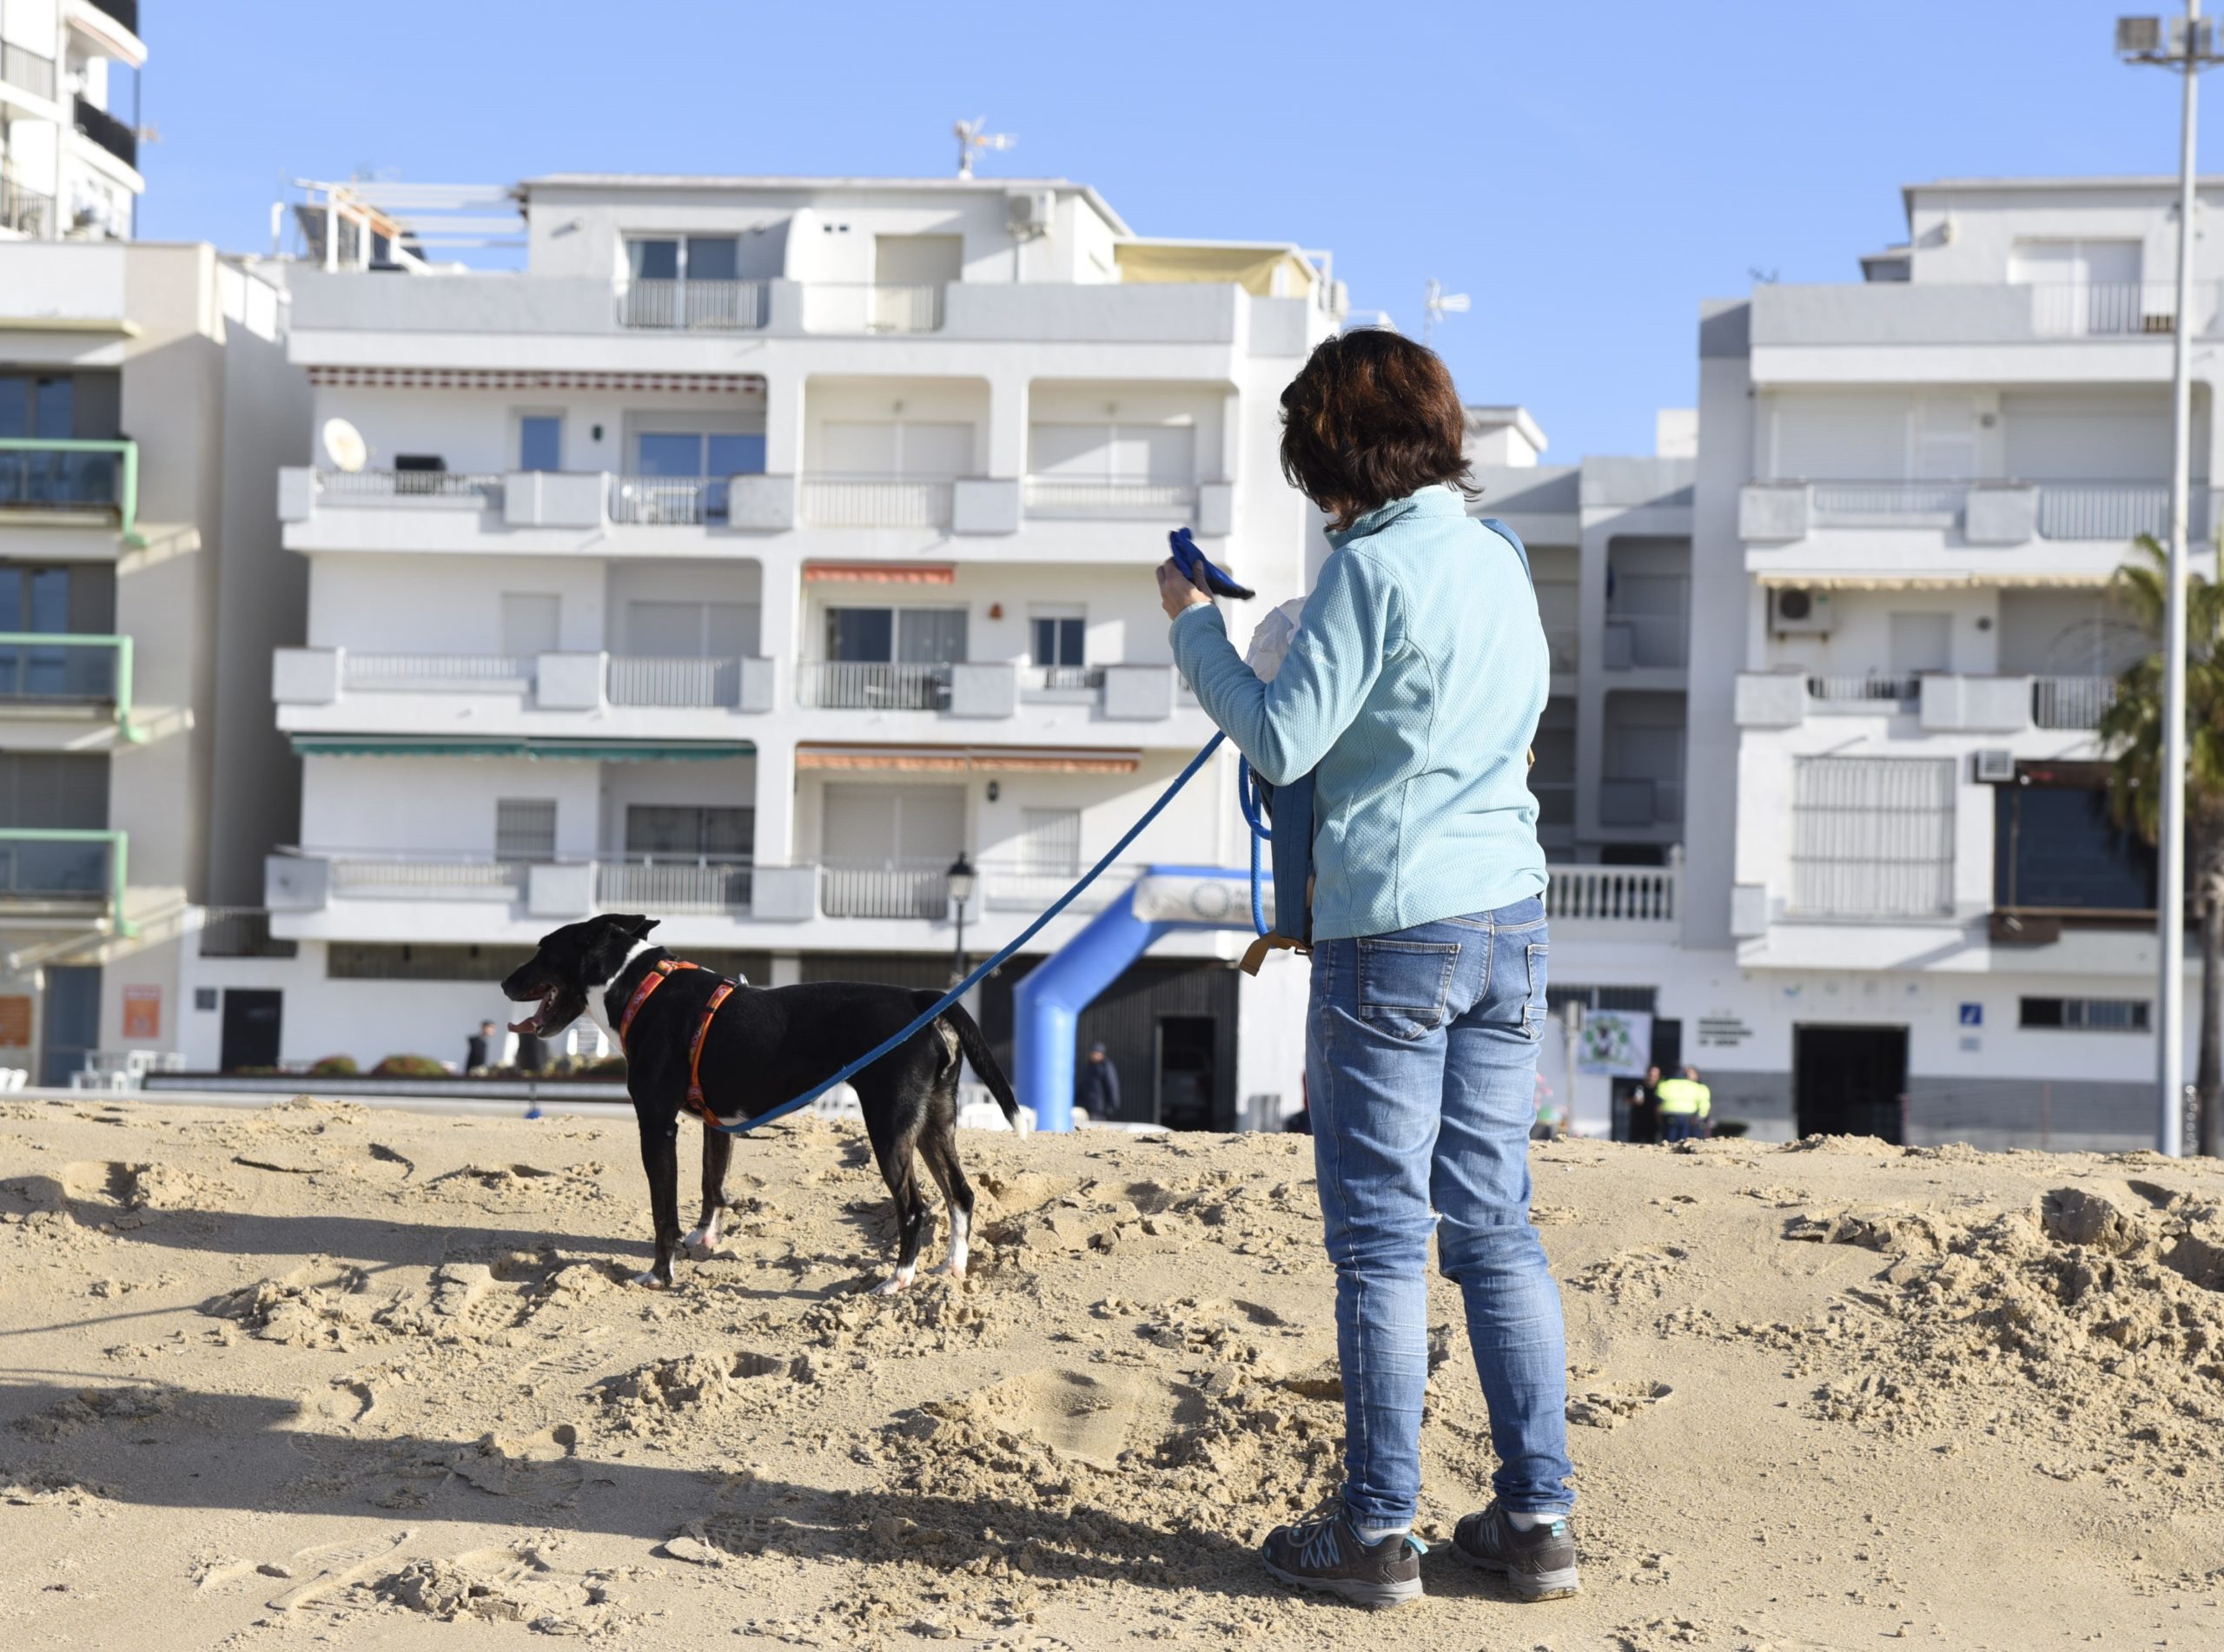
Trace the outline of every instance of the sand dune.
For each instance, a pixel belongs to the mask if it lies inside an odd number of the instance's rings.
[[[1382,1617],[1289,1596],[1257,1570],[1252,1544],[1337,1483],[1340,1413],[1308,1143],[1276,1138],[964,1137],[982,1206],[974,1277],[876,1299],[889,1230],[880,1180],[856,1131],[811,1122],[739,1146],[728,1244],[659,1296],[622,1284],[648,1254],[646,1200],[629,1126],[443,1119],[305,1101],[252,1113],[89,1102],[0,1106],[0,1613],[18,1646],[515,1646],[533,1632],[680,1648],[735,1635],[792,1645],[1089,1648],[1137,1643],[1434,1648],[1856,1648],[1900,1637],[1945,1647],[2224,1645],[2224,1173],[2149,1156],[1996,1155],[1839,1140],[1778,1149],[1724,1140],[1683,1153],[1569,1142],[1536,1150],[1537,1219],[1566,1292],[1585,1594],[1526,1608],[1443,1555],[1425,1562],[1426,1602]],[[1480,1502],[1493,1460],[1453,1292],[1434,1285],[1425,1536]]]

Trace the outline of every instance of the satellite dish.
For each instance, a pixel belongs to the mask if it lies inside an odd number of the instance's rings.
[[[347,472],[360,472],[365,467],[369,453],[367,444],[359,431],[346,419],[335,417],[327,420],[321,429],[321,443],[325,454],[337,470]]]

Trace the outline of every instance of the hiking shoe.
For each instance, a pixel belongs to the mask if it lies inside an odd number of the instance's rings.
[[[1340,1498],[1330,1506],[1295,1523],[1273,1529],[1261,1550],[1268,1571],[1279,1580],[1301,1588],[1334,1594],[1352,1602],[1370,1607],[1389,1607],[1420,1598],[1422,1592],[1419,1563],[1426,1547],[1407,1533],[1397,1533],[1372,1544],[1362,1542]]]
[[[1460,1557],[1477,1567],[1505,1573],[1516,1596],[1531,1602],[1572,1596],[1579,1589],[1576,1548],[1567,1515],[1559,1514],[1526,1531],[1514,1527],[1494,1500],[1487,1508],[1459,1521],[1450,1545]]]

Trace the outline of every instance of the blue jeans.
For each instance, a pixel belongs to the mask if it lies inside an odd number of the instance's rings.
[[[1505,908],[1375,936],[1322,942],[1314,948],[1307,1028],[1307,1081],[1326,1243],[1337,1275],[1336,1317],[1347,1420],[1345,1500],[1357,1524],[1386,1528],[1411,1523],[1420,1488],[1420,1434],[1427,1371],[1426,1253],[1434,1230],[1442,1273],[1460,1285],[1499,1464],[1493,1484],[1504,1507],[1520,1511],[1568,1510],[1573,1503],[1565,1446],[1565,1364],[1561,1299],[1529,1213],[1528,1155],[1538,1047],[1546,1024],[1547,931],[1542,902],[1532,898]]]
[[[1671,1143],[1696,1138],[1698,1133],[1698,1120],[1696,1114],[1686,1113],[1664,1115],[1662,1120],[1661,1140]]]

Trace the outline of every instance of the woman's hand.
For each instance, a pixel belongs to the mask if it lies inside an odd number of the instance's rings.
[[[1162,607],[1170,622],[1191,607],[1208,605],[1212,599],[1208,592],[1184,575],[1176,563],[1170,558],[1159,565],[1155,571]]]

